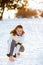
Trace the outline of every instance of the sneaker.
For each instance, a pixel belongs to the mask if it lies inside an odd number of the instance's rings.
[[[19,51],[17,54],[19,57],[21,55]]]
[[[7,54],[8,57],[10,57],[10,54]]]
[[[16,53],[15,55],[12,56],[16,58]]]

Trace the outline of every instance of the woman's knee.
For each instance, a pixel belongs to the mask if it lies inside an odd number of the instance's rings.
[[[25,48],[24,50],[24,46],[21,46],[19,51],[22,52],[24,52]]]

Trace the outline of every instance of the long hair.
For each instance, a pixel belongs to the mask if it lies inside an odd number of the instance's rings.
[[[22,25],[18,25],[14,28],[16,29],[11,30],[10,34],[13,34],[14,37],[17,33],[16,32],[17,27],[18,28],[22,28],[23,29]],[[22,34],[26,33],[24,32],[23,30]]]

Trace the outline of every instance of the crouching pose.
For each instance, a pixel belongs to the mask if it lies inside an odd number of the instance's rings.
[[[11,45],[10,45],[10,51],[9,54],[6,55],[8,56],[10,61],[14,61],[13,57],[16,57],[17,54],[20,55],[20,52],[24,52],[23,40],[24,40],[24,34],[25,32],[23,31],[23,28],[22,25],[19,25],[15,29],[10,32],[11,36],[10,36],[11,37],[9,41],[10,41]],[[13,52],[14,52],[14,55],[13,55]],[[15,51],[15,52],[14,51]]]

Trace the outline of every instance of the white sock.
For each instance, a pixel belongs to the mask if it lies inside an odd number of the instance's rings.
[[[13,55],[14,53],[14,55],[18,53],[20,48],[20,45],[17,45],[17,47],[15,47],[14,51]]]

